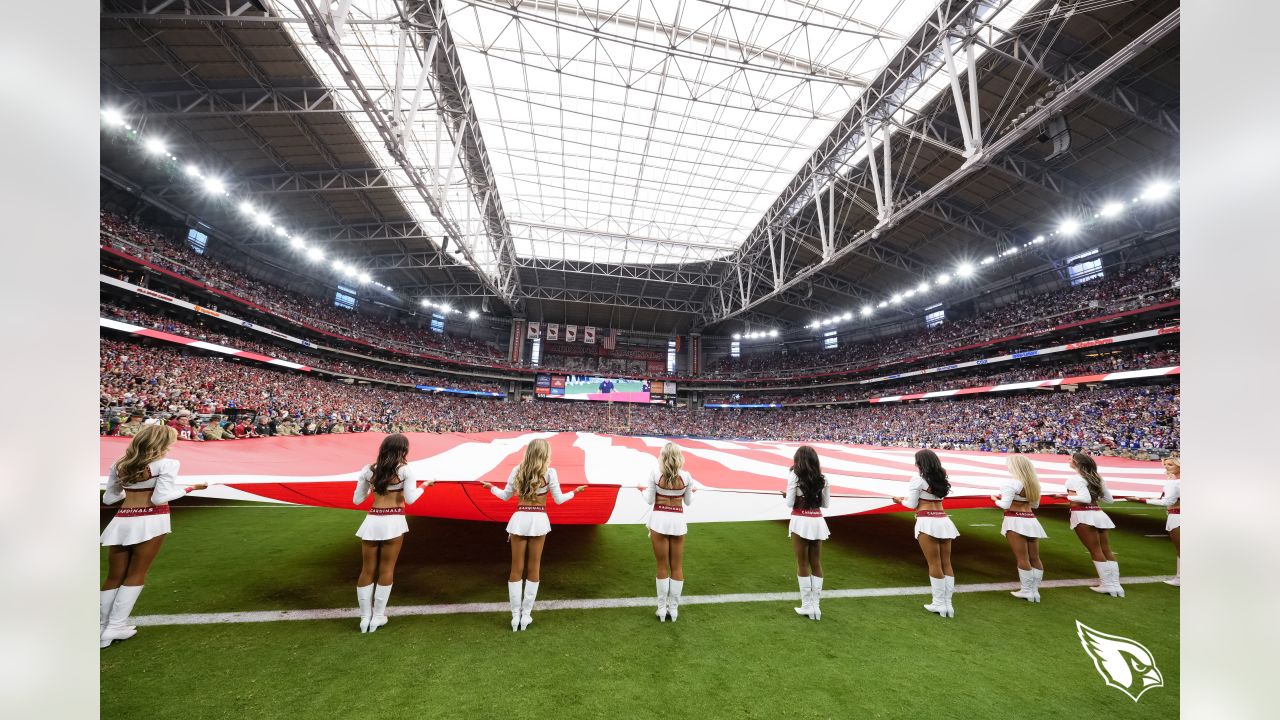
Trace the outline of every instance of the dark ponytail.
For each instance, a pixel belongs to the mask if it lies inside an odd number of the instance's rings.
[[[922,449],[917,452],[914,457],[915,464],[921,476],[928,485],[930,493],[939,498],[943,498],[949,494],[951,489],[947,472],[942,465],[936,453],[928,449]]]
[[[1105,486],[1103,478],[1099,474],[1096,461],[1089,455],[1079,452],[1075,452],[1070,456],[1077,468],[1077,472],[1086,482],[1092,496],[1093,502],[1098,502],[1103,496],[1105,492]]]
[[[396,434],[389,435],[382,441],[376,461],[371,467],[373,491],[380,495],[386,494],[388,486],[398,481],[398,474],[399,468],[407,463],[407,455],[409,447],[407,438],[402,434]]]
[[[819,459],[815,450],[811,446],[803,445],[796,450],[790,470],[796,476],[799,493],[798,506],[802,509],[810,510],[819,508],[821,504],[821,493],[825,483],[825,478],[820,469]]]

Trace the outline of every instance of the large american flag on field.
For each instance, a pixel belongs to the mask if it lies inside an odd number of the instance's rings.
[[[565,492],[583,484],[593,487],[564,505],[547,508],[553,524],[644,523],[649,510],[636,486],[645,481],[667,439],[574,432],[553,433],[409,433],[411,468],[416,479],[440,481],[406,511],[412,515],[503,522],[515,511],[515,502],[501,502],[476,482],[486,481],[502,487],[530,439],[546,438],[552,447],[552,462]],[[209,482],[213,487],[196,495],[228,499],[277,502],[355,510],[351,501],[357,476],[374,458],[384,434],[358,434],[177,443],[169,455],[181,462],[180,475],[184,483]],[[790,515],[779,492],[785,489],[791,458],[800,443],[679,439],[689,473],[705,486],[685,512],[689,522],[776,520]],[[912,448],[889,448],[814,442],[833,495],[827,516],[902,511],[890,498],[902,494],[915,472]],[[938,451],[954,487],[946,507],[990,507],[990,497],[1007,476],[1003,454],[962,451]],[[1111,491],[1118,496],[1159,497],[1165,477],[1159,463],[1112,458],[1096,458]],[[1064,492],[1063,483],[1074,474],[1062,455],[1031,455],[1046,494]],[[104,486],[109,465],[123,454],[128,438],[102,438],[100,487]]]

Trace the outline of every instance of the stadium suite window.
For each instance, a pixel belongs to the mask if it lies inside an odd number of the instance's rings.
[[[669,340],[667,350],[667,373],[671,374],[675,372],[677,363],[676,340]]]
[[[925,321],[926,327],[931,329],[944,323],[945,319],[945,312],[940,303],[926,308]]]
[[[741,346],[739,341],[732,341],[730,348],[730,354],[732,358],[736,359],[740,358],[740,354]]]
[[[542,338],[533,338],[533,346],[529,351],[529,364],[538,368],[538,364],[542,362]]]
[[[196,253],[200,255],[204,255],[207,244],[208,235],[193,228],[190,228],[187,237],[187,241],[191,249]]]
[[[824,333],[823,348],[829,350],[838,348],[838,330],[831,330]]]
[[[338,285],[334,297],[334,305],[337,307],[350,310],[354,310],[357,303],[356,291],[346,286]]]
[[[1086,252],[1067,258],[1070,283],[1074,286],[1079,285],[1104,277],[1104,271],[1102,261],[1098,255],[1099,249],[1095,248]]]
[[[445,318],[443,315],[433,312],[430,327],[431,331],[438,334],[443,334],[445,329]]]

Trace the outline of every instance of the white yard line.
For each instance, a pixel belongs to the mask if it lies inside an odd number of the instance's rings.
[[[131,618],[137,626],[192,625],[338,619],[358,617],[358,608],[349,608],[151,615]],[[412,616],[510,612],[510,606],[504,602],[390,606],[388,616]],[[655,598],[647,597],[552,600],[538,601],[537,610],[574,610],[654,606]],[[796,601],[799,593],[794,592],[746,593],[683,596],[681,600],[682,605]],[[823,591],[823,599],[930,595],[931,588],[923,586],[888,588],[866,588]],[[985,583],[980,584],[957,585],[954,590],[958,593],[1009,591],[1020,589],[1018,583]],[[1042,583],[1041,588],[1062,588],[1090,586],[1098,581],[1094,579],[1049,580]],[[1129,585],[1161,582],[1173,576],[1123,577],[1123,583]]]

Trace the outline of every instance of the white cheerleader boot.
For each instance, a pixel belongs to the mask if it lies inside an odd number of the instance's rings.
[[[511,612],[511,627],[513,632],[518,631],[520,627],[521,603],[521,596],[523,581],[516,581],[514,582],[508,582],[509,603]]]
[[[1110,588],[1110,567],[1108,562],[1104,561],[1094,561],[1093,563],[1100,579],[1100,584],[1095,586],[1090,586],[1090,590],[1102,594],[1113,594]]]
[[[374,632],[379,628],[387,624],[388,619],[385,613],[392,585],[376,585],[374,590],[373,597],[372,617],[369,624],[368,632]]]
[[[670,578],[656,579],[657,608],[656,615],[660,621],[665,622],[668,611],[668,596],[670,588]]]
[[[520,607],[521,611],[519,630],[524,631],[532,622],[531,612],[533,608],[540,582],[529,581],[526,579],[523,599]]]
[[[944,597],[946,617],[955,618],[955,612],[952,603],[952,597],[954,592],[955,576],[944,576],[945,590]]]
[[[1010,593],[1013,597],[1030,601],[1035,603],[1034,586],[1034,570],[1023,570],[1019,567],[1018,572],[1020,583],[1020,591],[1015,591]]]
[[[1038,569],[1032,568],[1032,590],[1033,598],[1032,602],[1041,603],[1041,597],[1039,592],[1039,588],[1042,581],[1044,573],[1043,569]]]
[[[1180,556],[1177,560],[1177,573],[1174,577],[1169,580],[1163,581],[1168,585],[1176,587],[1180,587]]]
[[[123,640],[133,637],[136,633],[136,629],[128,626],[127,621],[144,586],[129,586],[125,585],[118,588],[108,615],[106,626],[102,630],[100,636],[100,648],[107,648],[114,640]]]
[[[372,583],[363,587],[357,586],[357,598],[360,611],[360,633],[366,633],[370,631],[370,625],[372,618],[372,609],[374,589],[374,584]]]
[[[684,584],[683,580],[670,579],[670,586],[668,612],[672,622],[676,622],[678,617],[678,609]]]
[[[1125,592],[1120,581],[1120,571],[1118,561],[1109,561],[1112,596],[1116,597],[1125,598]]]
[[[945,602],[946,584],[945,578],[936,578],[930,577],[930,582],[932,593],[932,602],[923,606],[927,611],[946,617],[946,606]]]
[[[111,608],[114,602],[119,587],[108,590],[100,591],[100,634],[106,627]],[[132,625],[125,626],[132,630],[136,630],[136,627]]]
[[[801,606],[794,609],[797,614],[813,619],[812,602],[812,576],[797,576],[799,590],[801,602]]]
[[[823,583],[823,576],[811,576],[811,588],[810,601],[811,613],[810,618],[816,621],[821,619],[820,602],[821,594]]]

